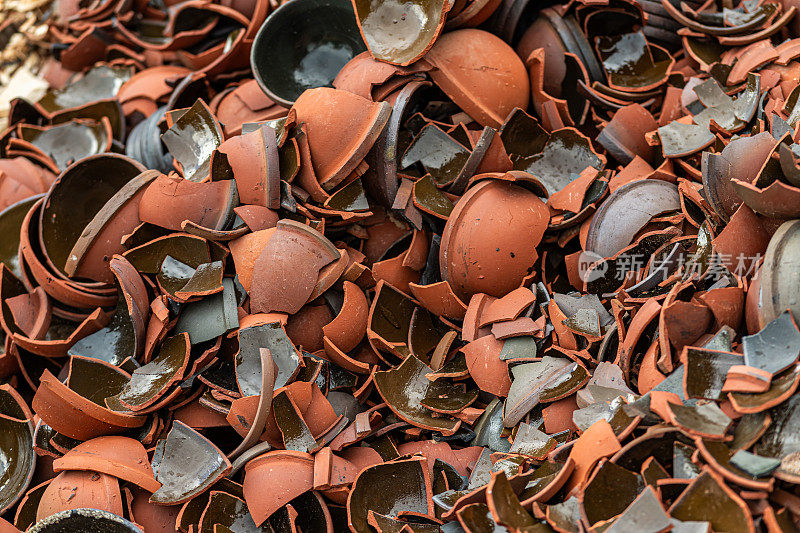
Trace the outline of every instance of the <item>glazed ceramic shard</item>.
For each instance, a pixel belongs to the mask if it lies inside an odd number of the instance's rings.
[[[145,409],[156,402],[169,391],[171,387],[181,380],[188,366],[191,346],[188,333],[184,333],[165,340],[161,346],[159,352],[151,362],[134,370],[130,381],[116,397],[116,401],[126,408],[135,411]]]
[[[33,448],[33,425],[31,420],[32,414],[25,403],[15,390],[7,384],[0,386],[0,423],[3,437],[0,449],[4,462],[9,466],[6,471],[0,479],[0,509],[7,509],[16,503],[26,490],[31,481],[36,464],[36,459]]]
[[[739,450],[730,459],[731,464],[755,477],[763,477],[770,474],[780,466],[781,462],[779,459],[758,456],[744,450]]]
[[[757,102],[760,91],[760,77],[750,73],[748,77],[748,83],[746,88],[735,100],[728,96],[713,78],[693,88],[705,109],[693,116],[693,121],[698,125],[709,128],[712,120],[719,127],[731,132],[739,131],[751,120],[756,110]]]
[[[583,492],[582,502],[585,515],[590,523],[594,524],[600,521],[609,519],[625,511],[627,507],[633,503],[643,488],[644,483],[639,475],[608,461],[602,461],[587,482]]]
[[[623,186],[618,189],[603,202],[590,223],[585,249],[601,257],[612,257],[630,244],[635,236],[654,216],[680,209],[680,199],[677,188],[673,185],[656,180],[640,180]]]
[[[402,419],[416,426],[441,432],[446,435],[453,434],[459,426],[459,422],[445,417],[435,417],[435,413],[425,407],[420,402],[426,399],[439,399],[443,396],[452,396],[456,391],[442,381],[430,382],[426,376],[432,370],[411,354],[400,366],[393,370],[377,372],[374,379],[378,391],[396,414]]]
[[[634,92],[648,90],[666,82],[675,60],[663,50],[649,44],[644,34],[640,31],[612,36],[603,36],[596,38],[595,46],[611,87]]]
[[[372,56],[376,59],[399,65],[409,65],[422,57],[431,47],[439,35],[444,25],[446,13],[449,8],[446,2],[439,0],[383,0],[370,2],[365,0],[352,0],[357,19],[362,36]]]
[[[91,69],[82,77],[60,89],[48,92],[39,102],[45,109],[53,110],[74,108],[101,100],[114,98],[124,83],[132,77],[134,71],[131,67],[100,65]]]
[[[188,333],[193,345],[213,339],[230,330],[238,327],[238,317],[236,309],[236,299],[233,280],[229,278],[222,278],[223,291],[204,298],[197,302],[190,303],[182,312],[175,329],[176,333]]]
[[[257,395],[261,393],[261,363],[260,348],[268,348],[277,367],[274,389],[279,389],[289,383],[297,373],[301,364],[300,355],[279,322],[273,322],[239,330],[239,353],[235,356],[236,376],[239,389],[243,396]]]
[[[22,138],[31,143],[49,156],[61,172],[73,162],[88,156],[108,151],[113,137],[110,124],[107,119],[103,122],[84,122],[72,121],[67,123],[46,128],[38,128],[30,126],[21,128]]]
[[[557,446],[557,442],[545,433],[526,423],[520,423],[516,436],[508,453],[518,453],[531,456],[536,458],[543,457]]]
[[[238,530],[255,531],[271,531],[271,529],[257,528],[253,519],[249,512],[243,499],[234,496],[225,492],[211,490],[208,503],[199,521],[200,531],[205,531],[209,529],[218,530],[220,525],[227,527],[231,531]]]
[[[130,375],[115,366],[97,359],[72,356],[69,361],[69,372],[65,383],[57,379],[49,370],[45,370],[40,380],[40,385],[32,402],[33,409],[46,424],[65,436],[80,440],[86,440],[99,436],[119,433],[126,430],[143,426],[145,422],[145,417],[116,412],[106,407],[105,398],[119,393],[126,382],[130,379]]]
[[[495,473],[487,488],[486,492],[487,502],[493,519],[500,524],[513,528],[526,528],[534,526],[537,522],[522,506],[507,478],[504,472],[500,471]]]
[[[539,362],[527,363],[512,367],[511,371],[514,377],[509,390],[504,413],[504,424],[508,427],[513,427],[535,406],[539,403],[544,395],[548,395],[551,389],[569,381],[568,375],[575,371],[579,365],[566,359],[546,356]]]
[[[800,355],[800,333],[790,311],[784,311],[780,316],[768,324],[757,334],[744,336],[742,340],[745,364],[768,372],[774,375],[779,373],[795,363]]]
[[[188,181],[201,182],[209,178],[211,155],[220,145],[224,138],[219,124],[206,103],[198,99],[191,107],[185,110],[175,122],[171,128],[162,134],[162,140],[181,167],[184,176]]]
[[[175,421],[165,440],[163,457],[160,462],[156,478],[163,485],[150,498],[151,502],[169,505],[185,502],[208,488],[230,471],[231,465],[227,458],[211,441],[179,421]]]
[[[666,125],[659,127],[658,134],[661,144],[664,157],[683,157],[700,151],[712,144],[715,138],[713,134],[705,127],[693,124],[685,124],[676,120]]]
[[[257,95],[247,98],[248,106],[257,110],[259,106],[253,105],[260,100],[270,104],[262,112],[270,111],[270,118],[281,117],[305,90],[331,86],[340,71],[350,60],[366,50],[350,0],[323,1],[303,0],[274,10],[259,29],[259,23],[252,27],[258,29],[250,54],[250,67],[256,82],[250,82],[247,92],[263,91],[266,95]],[[232,106],[243,97],[236,95],[233,99]],[[227,122],[220,116],[222,123]]]
[[[456,178],[469,157],[470,151],[435,124],[431,124],[424,127],[419,133],[403,155],[400,161],[400,168],[405,169],[416,163],[420,164],[431,176],[438,186],[442,187],[451,184]]]
[[[411,458],[380,464],[363,470],[353,484],[351,495],[348,499],[348,520],[351,530],[366,533],[370,531],[367,519],[368,511],[372,510],[391,517],[397,517],[399,512],[412,512],[421,515],[431,515],[433,511],[430,480],[424,458]]]
[[[103,510],[92,508],[79,508],[59,512],[37,522],[27,530],[36,533],[61,533],[69,531],[88,530],[95,528],[100,528],[109,533],[144,533],[138,526],[116,514]]]
[[[667,528],[671,527],[670,518],[666,513],[661,502],[659,500],[652,487],[646,487],[642,493],[632,502],[619,518],[617,518],[608,530],[611,533],[620,533],[626,531],[637,530],[643,527],[653,531],[665,530]]]
[[[85,158],[70,165],[62,174],[57,184],[49,191],[41,213],[41,242],[49,260],[58,271],[62,272],[74,245],[86,227],[94,217],[119,190],[145,170],[141,164],[122,155],[116,154],[99,154]],[[113,279],[107,274],[101,281],[110,283]],[[76,209],[75,199],[80,197],[80,209]],[[113,251],[118,254],[122,249]]]
[[[722,388],[729,369],[733,366],[743,363],[743,358],[737,354],[728,352],[687,347],[686,351],[684,376],[683,377],[684,388],[688,397],[693,398],[718,399],[722,397]]]
[[[713,528],[732,532],[749,531],[748,525],[751,524],[752,517],[744,501],[737,495],[715,475],[706,469],[689,485],[668,510],[672,517],[682,521],[697,521],[708,520]]]

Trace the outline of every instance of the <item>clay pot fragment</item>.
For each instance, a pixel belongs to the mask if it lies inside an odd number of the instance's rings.
[[[464,146],[434,124],[430,124],[422,129],[403,155],[400,161],[401,167],[405,169],[417,163],[421,165],[439,187],[450,185],[457,177],[469,158],[470,152]]]
[[[237,204],[236,183],[232,180],[224,180],[205,183],[197,183],[174,175],[168,176],[160,175],[147,186],[139,205],[139,217],[142,222],[146,222],[177,231],[181,229],[183,221],[188,220],[200,226],[216,230],[227,229],[233,218],[233,208]]]
[[[328,323],[322,327],[323,334],[342,351],[348,352],[355,348],[361,340],[366,332],[369,308],[366,298],[361,290],[352,283],[344,281],[344,298],[340,313]]]
[[[273,209],[277,209],[280,204],[280,173],[277,141],[274,129],[267,127],[261,127],[256,131],[233,138],[221,144],[219,148],[219,154],[224,154],[228,166],[236,184],[239,199],[242,203],[259,205]],[[212,162],[212,172],[220,172],[215,166],[215,162]],[[260,165],[253,167],[253,160],[257,160]]]
[[[201,492],[226,475],[231,466],[225,455],[203,436],[176,420],[167,436],[160,459],[156,479],[162,486],[149,497],[151,502],[166,505],[173,505],[185,502]]]
[[[145,330],[145,324],[149,311],[146,288],[141,278],[132,265],[122,257],[114,256],[109,264],[120,288],[120,296],[114,315],[108,325],[83,338],[69,348],[69,355],[95,358],[117,365],[130,358],[138,356],[143,349]]]
[[[238,331],[239,351],[236,355],[235,362],[236,381],[239,389],[243,396],[249,396],[261,394],[262,373],[261,368],[261,349],[269,349],[270,357],[276,369],[274,386],[275,390],[282,388],[293,380],[300,368],[302,362],[297,349],[292,343],[282,325],[277,322],[271,322],[264,324],[243,328]]]
[[[0,32],[8,51],[46,32],[48,43],[7,68],[8,94],[30,94],[10,101],[0,152],[0,251],[0,405],[8,436],[0,502],[14,531],[173,530],[207,533],[235,531],[604,531],[790,531],[799,505],[789,485],[798,482],[800,355],[794,246],[799,185],[800,55],[795,6],[768,3],[574,2],[546,7],[524,0],[454,0],[405,4],[336,0],[128,3],[105,0],[10,16]]]
[[[353,4],[362,36],[372,56],[376,59],[399,65],[409,65],[422,57],[432,46],[443,28],[448,7],[444,3],[436,2],[422,2],[415,4],[413,9],[404,8],[415,15],[409,16],[395,5],[389,2],[370,4],[355,1]],[[383,27],[389,20],[394,24],[393,31],[387,33]]]
[[[19,235],[23,220],[33,204],[38,200],[39,196],[33,196],[29,198],[22,200],[3,209],[0,213],[0,227],[2,227],[5,237],[0,245],[0,261],[16,276],[20,278],[21,274],[19,260]]]
[[[426,56],[426,60],[436,68],[431,73],[432,80],[475,120],[485,126],[499,127],[507,115],[516,107],[525,109],[529,95],[529,81],[524,65],[514,51],[500,39],[485,31],[470,28],[450,32],[439,38]],[[492,76],[479,76],[470,73],[483,71],[482,64],[492,71]]]
[[[372,510],[391,517],[396,517],[398,512],[397,501],[402,500],[402,511],[420,516],[431,516],[433,512],[433,503],[431,499],[431,481],[423,458],[412,458],[374,466],[363,470],[355,481],[347,502],[348,522],[351,530],[366,532],[370,530],[367,519],[367,511]],[[382,484],[380,490],[376,490],[377,484]]]
[[[714,474],[707,469],[690,484],[673,505],[669,509],[670,514],[680,520],[689,521],[699,516],[688,509],[695,505],[704,505],[704,503],[697,502],[696,498],[704,499],[712,496],[720,508],[726,511],[719,511],[708,517],[712,527],[721,528],[727,527],[744,531],[755,531],[750,514],[745,502],[734,493]]]
[[[125,385],[120,393],[107,399],[107,405],[136,412],[144,410],[152,405],[168,392],[171,387],[183,377],[189,363],[190,347],[189,336],[186,332],[177,336],[166,339],[161,346],[158,354],[149,363],[138,368],[132,373],[130,382]]]
[[[586,241],[586,249],[602,257],[612,256],[631,243],[631,239],[642,229],[653,216],[681,208],[676,188],[670,184],[655,180],[644,180],[634,182],[621,187],[610,196],[593,216]],[[605,224],[613,225],[614,229],[606,229]],[[636,211],[624,205],[636,206]]]
[[[142,533],[141,529],[133,523],[111,512],[94,508],[78,508],[59,512],[37,522],[28,530],[40,533],[60,533],[80,529],[96,527],[102,527],[107,531],[117,533]]]
[[[51,159],[60,172],[73,162],[89,156],[109,151],[113,138],[110,122],[106,119],[101,122],[74,120],[66,123],[48,127],[20,126],[18,130],[21,138],[31,144]]]
[[[266,520],[287,503],[312,488],[314,481],[314,460],[311,455],[303,452],[275,450],[260,456],[249,462],[246,467],[243,486],[245,499],[248,508],[257,526],[263,524]],[[275,486],[276,491],[264,491],[263,486]]]
[[[402,365],[390,371],[376,373],[374,379],[377,390],[396,415],[407,422],[426,429],[434,429],[448,435],[453,433],[459,428],[459,422],[442,417],[436,418],[427,406],[448,409],[454,411],[465,407],[474,400],[476,394],[460,392],[456,389],[450,389],[442,382],[430,382],[426,376],[432,370],[411,354]],[[422,396],[419,401],[411,395],[411,390],[415,396],[422,392]]]
[[[89,157],[75,163],[65,170],[46,197],[40,213],[40,242],[48,262],[58,272],[64,272],[65,266],[73,247],[83,231],[95,216],[122,187],[145,170],[140,164],[124,156],[109,154],[103,154]],[[99,281],[110,282],[110,277],[106,273]],[[105,252],[117,253],[118,247]],[[81,202],[80,209],[76,205],[76,201]],[[86,195],[85,191],[93,191]]]
[[[295,313],[308,302],[313,293],[321,272],[327,265],[340,259],[341,254],[323,235],[306,225],[290,221],[280,221],[253,264],[254,272],[251,292],[251,310],[257,312],[282,312]]]
[[[322,188],[328,191],[343,181],[355,168],[364,157],[375,142],[389,118],[391,107],[386,103],[373,103],[363,98],[348,92],[327,88],[318,88],[305,91],[292,107],[296,114],[298,122],[305,123],[311,155],[317,180]],[[320,113],[324,109],[328,111]]]
[[[199,522],[201,531],[211,528],[215,530],[219,530],[221,526],[237,526],[250,527],[252,530],[256,528],[252,518],[248,512],[244,500],[221,491],[211,491],[208,504],[204,510]]]
[[[60,473],[52,480],[44,491],[40,500],[36,517],[37,520],[42,520],[69,510],[84,508],[88,505],[94,505],[94,508],[120,515],[123,514],[122,501],[118,479],[101,473],[78,471],[66,471]]]
[[[162,140],[179,165],[184,178],[190,181],[197,182],[206,181],[209,177],[211,157],[214,150],[218,148],[223,139],[223,134],[220,126],[213,114],[203,100],[199,99],[190,108],[178,114],[168,130],[162,134]]]
[[[32,403],[33,410],[49,426],[64,435],[81,440],[86,440],[99,436],[115,434],[128,428],[141,427],[145,422],[144,417],[114,412],[106,407],[104,401],[106,397],[120,392],[125,383],[130,377],[127,373],[100,360],[77,357],[71,357],[69,363],[69,373],[66,384],[60,381],[47,370],[42,374],[41,383]]]
[[[576,363],[571,363],[567,360],[545,356],[541,362],[526,363],[512,367],[513,378],[504,410],[504,425],[511,427],[515,425],[534,407],[539,403],[557,400],[569,395],[584,385],[588,380],[588,374],[582,366]]]
[[[26,491],[32,479],[36,465],[36,458],[33,453],[33,430],[32,415],[26,404],[16,391],[7,384],[0,386],[0,396],[2,396],[2,423],[4,427],[5,441],[2,447],[2,453],[9,465],[14,465],[3,478],[2,489],[3,498],[0,502],[0,508],[7,509],[14,505]]]
[[[657,124],[651,114],[637,103],[623,108],[614,114],[613,118],[597,138],[598,142],[612,154],[616,160],[623,164],[629,163],[637,156],[649,162],[653,161],[653,148],[644,142],[644,134],[657,129]]]
[[[512,384],[509,375],[508,364],[501,358],[502,342],[496,340],[492,335],[487,335],[471,342],[462,348],[470,375],[482,390],[498,396],[506,396]]]
[[[642,32],[633,32],[615,36],[602,36],[596,38],[594,45],[608,80],[609,87],[632,92],[651,90],[661,84],[665,83],[671,71],[674,61],[665,50],[655,45],[648,44],[646,37]],[[624,54],[624,59],[618,57]]]
[[[126,437],[112,436],[95,438],[78,445],[62,457],[53,462],[54,472],[78,470],[100,472],[135,484],[153,493],[160,488],[160,484],[156,482],[144,448],[138,441]]]
[[[788,221],[782,224],[774,234],[770,240],[766,250],[759,288],[763,295],[759,300],[758,314],[761,322],[765,324],[777,318],[782,311],[788,308],[796,318],[798,311],[791,302],[792,295],[796,292],[791,277],[786,275],[793,263],[792,258],[796,248],[795,243],[797,222]]]

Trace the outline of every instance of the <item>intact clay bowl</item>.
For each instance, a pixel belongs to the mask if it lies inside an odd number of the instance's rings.
[[[481,181],[468,190],[456,204],[443,232],[440,253],[440,270],[443,280],[448,281],[456,295],[463,301],[468,301],[475,293],[485,293],[499,298],[521,285],[525,277],[529,275],[538,257],[536,247],[540,242],[549,221],[548,209],[535,193],[514,183],[490,179]]]
[[[256,35],[250,54],[250,61],[253,74],[262,90],[274,101],[288,107],[308,88],[330,86],[340,69],[351,59],[366,49],[360,35],[350,4],[347,0],[296,0],[283,5],[270,14]]]
[[[61,276],[65,276],[64,268],[70,252],[86,226],[102,208],[110,198],[132,179],[146,170],[141,164],[125,156],[116,154],[101,154],[85,158],[70,165],[58,178],[44,200],[39,217],[39,240],[48,264],[55,273]]]
[[[90,310],[95,308],[114,305],[117,299],[116,290],[113,285],[93,283],[80,283],[66,279],[62,276],[55,275],[47,263],[38,238],[40,214],[44,199],[38,199],[23,219],[20,235],[19,257],[21,273],[26,284],[31,291],[34,283],[40,285],[54,300],[71,309],[65,314],[59,312],[60,308],[53,309],[56,314],[74,319],[80,315],[75,315],[75,310],[84,311],[88,314]]]

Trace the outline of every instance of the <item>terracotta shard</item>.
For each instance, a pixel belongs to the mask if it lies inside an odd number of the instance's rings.
[[[44,491],[41,497],[36,515],[36,520],[42,520],[65,511],[90,508],[105,511],[119,515],[123,515],[122,500],[118,480],[114,477],[100,473],[84,471],[65,471],[57,475],[50,483]]]
[[[489,334],[468,344],[461,349],[465,356],[470,375],[482,390],[498,396],[507,396],[512,383],[509,377],[508,364],[500,358],[502,343]]]
[[[149,463],[146,452],[141,443],[134,439],[118,436],[108,436],[95,438],[78,445],[62,457],[53,462],[53,471],[78,470],[100,472],[135,484],[150,492],[156,492],[162,485],[156,481]]]
[[[484,126],[498,127],[515,107],[526,108],[529,95],[529,82],[525,66],[512,49],[498,38],[487,32],[475,29],[463,29],[448,33],[438,39],[425,58],[437,69],[430,73],[433,79],[465,112]],[[487,66],[493,70],[493,76],[479,76],[483,66]],[[510,87],[514,90],[504,90]]]
[[[146,189],[141,199],[139,207],[139,217],[141,221],[150,223],[176,231],[181,229],[183,221],[188,220],[200,226],[216,230],[227,229],[233,218],[233,208],[236,203],[236,183],[232,180],[225,180],[202,183],[197,183],[174,175],[160,175]]]
[[[344,298],[341,311],[332,321],[322,327],[323,334],[341,350],[347,352],[355,348],[362,339],[366,332],[369,308],[367,300],[363,292],[353,283],[347,281],[343,282],[344,291]]]
[[[289,451],[272,451],[258,457],[249,462],[246,467],[243,485],[244,497],[249,511],[257,525],[263,524],[266,520],[287,503],[296,497],[312,488],[314,483],[314,460],[312,456],[303,452]],[[264,486],[275,486],[275,491],[263,491]]]
[[[254,262],[254,271],[251,309],[256,312],[281,312],[296,313],[311,297],[321,270],[331,262],[340,258],[340,254],[328,240],[313,228],[291,221],[281,221]]]
[[[304,122],[307,128],[308,140],[315,171],[319,184],[326,190],[330,190],[344,180],[364,157],[372,146],[388,120],[391,110],[387,103],[373,103],[349,92],[326,88],[308,90],[296,101],[292,109],[296,112],[298,122]]]

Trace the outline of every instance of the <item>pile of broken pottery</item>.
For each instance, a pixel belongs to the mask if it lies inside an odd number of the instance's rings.
[[[800,6],[798,0],[575,0],[554,6],[531,0],[191,0],[185,1],[59,0],[46,13],[50,54],[37,75],[50,87],[41,98],[15,97],[0,139],[0,513],[0,532],[198,533],[794,532],[800,523],[800,148]]]

